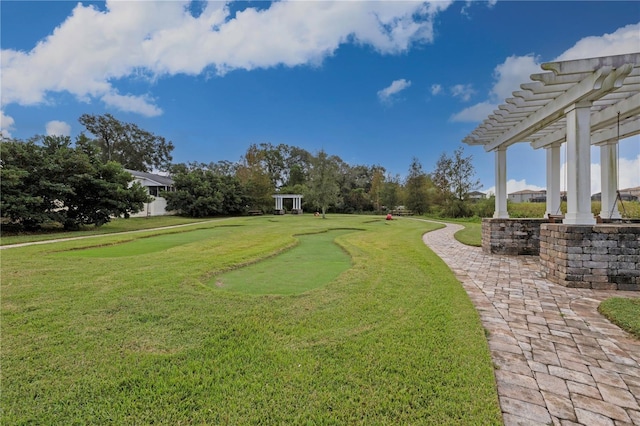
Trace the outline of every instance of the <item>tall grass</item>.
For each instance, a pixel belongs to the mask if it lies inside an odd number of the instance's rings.
[[[479,318],[460,283],[442,261],[421,242],[421,234],[433,228],[428,223],[406,220],[384,221],[369,217],[331,216],[326,220],[305,216],[237,218],[222,222],[197,226],[213,229],[206,238],[164,247],[162,251],[132,250],[126,245],[163,232],[151,231],[11,249],[2,251],[1,323],[2,341],[2,392],[0,396],[3,424],[419,424],[501,424],[501,419],[490,356]],[[217,289],[207,284],[218,273],[269,258],[296,245],[297,235],[337,228],[357,228],[363,230],[344,233],[335,239],[350,256],[352,267],[322,285],[296,295],[255,295]],[[123,257],[83,257],[76,254],[108,245],[122,248]]]

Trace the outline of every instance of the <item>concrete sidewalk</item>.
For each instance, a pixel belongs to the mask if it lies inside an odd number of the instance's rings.
[[[423,241],[446,262],[462,283],[479,313],[483,326],[488,332],[488,340],[494,365],[500,403],[505,425],[640,425],[640,342],[607,320],[596,311],[601,300],[614,296],[640,297],[638,293],[565,288],[540,278],[538,257],[532,256],[501,256],[484,254],[480,248],[466,246],[456,241],[452,235],[462,226],[449,224],[446,228],[424,234]]]

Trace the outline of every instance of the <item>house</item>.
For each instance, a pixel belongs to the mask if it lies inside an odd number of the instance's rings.
[[[486,199],[487,197],[488,196],[484,193],[479,191],[475,191],[467,193],[466,198],[467,199],[474,202],[480,200]]]
[[[173,212],[166,211],[166,199],[160,196],[162,191],[174,191],[173,183],[175,182],[169,177],[156,174],[126,169],[134,178],[134,180],[147,189],[147,193],[154,199],[150,203],[146,203],[144,209],[140,212],[131,215],[131,217],[140,217],[166,215],[173,214]]]
[[[624,202],[627,201],[638,201],[640,198],[640,187],[635,187],[633,188],[622,189],[618,191],[619,199]],[[601,193],[596,193],[591,196],[592,201],[601,201]]]
[[[546,190],[532,190],[527,189],[519,191],[508,194],[508,200],[512,202],[518,203],[523,202],[535,202],[541,199],[546,201]]]

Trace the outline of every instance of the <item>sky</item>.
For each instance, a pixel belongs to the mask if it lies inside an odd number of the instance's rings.
[[[433,171],[439,157],[463,146],[465,156],[471,156],[483,192],[494,190],[494,154],[460,142],[534,73],[539,73],[544,62],[640,52],[640,1],[292,1],[209,2],[197,1],[0,1],[0,6],[1,29],[0,128],[3,136],[21,139],[47,134],[76,136],[86,129],[77,120],[83,114],[108,114],[174,142],[173,163],[238,161],[251,144],[269,143],[296,146],[315,154],[322,149],[352,165],[384,166],[390,175],[406,176],[413,158],[418,158],[426,173]],[[545,151],[532,149],[529,144],[516,144],[507,150],[507,191],[545,188]],[[640,186],[640,135],[619,142],[619,188]],[[600,192],[599,149],[592,149],[592,193]]]

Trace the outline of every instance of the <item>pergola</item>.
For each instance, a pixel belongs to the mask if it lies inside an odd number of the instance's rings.
[[[292,214],[302,214],[303,212],[301,205],[302,200],[303,196],[299,194],[276,194],[271,196],[275,199],[275,214],[284,214],[283,200],[288,199],[292,199],[293,201]]]
[[[483,145],[486,151],[495,153],[495,180],[496,192],[494,218],[508,218],[506,184],[506,153],[508,146],[526,141],[535,149],[546,148],[547,216],[557,214],[560,209],[560,146],[566,142],[567,183],[567,212],[564,219],[564,224],[583,225],[594,224],[596,220],[591,212],[591,145],[600,146],[602,201],[601,218],[621,218],[617,206],[618,144],[620,140],[640,133],[640,52],[630,54],[575,60],[544,63],[541,67],[545,72],[531,75],[531,82],[524,84],[491,115],[462,141],[468,145]]]

